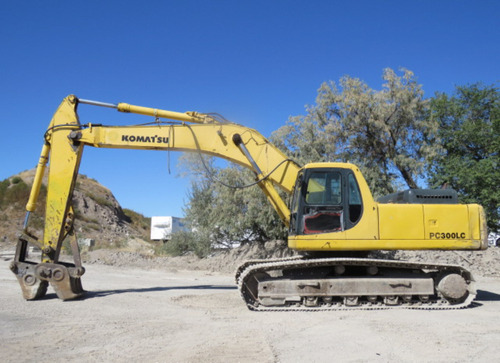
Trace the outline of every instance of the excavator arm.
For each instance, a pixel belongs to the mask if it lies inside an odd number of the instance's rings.
[[[300,167],[287,157],[257,131],[234,123],[222,123],[207,115],[194,112],[181,113],[120,103],[116,105],[80,99],[71,95],[64,99],[54,115],[45,134],[45,140],[27,207],[24,232],[21,236],[12,270],[17,276],[26,299],[34,299],[44,295],[49,281],[61,299],[72,299],[82,294],[79,280],[84,271],[80,261],[73,232],[73,222],[74,214],[70,205],[84,146],[105,148],[188,151],[220,157],[252,170],[256,174],[257,183],[284,223],[288,226],[290,215],[288,208],[275,188],[277,186],[287,193],[291,193]],[[106,126],[94,124],[81,125],[77,113],[79,103],[114,108],[121,112],[133,113],[151,116],[155,118],[151,124],[138,126]],[[43,239],[39,239],[29,233],[29,216],[35,209],[47,163],[49,164],[45,223]],[[69,235],[73,237],[75,263],[69,266],[58,263],[62,242]],[[27,242],[40,246],[42,250],[42,264],[34,264],[25,260]],[[160,117],[181,122],[160,123]]]

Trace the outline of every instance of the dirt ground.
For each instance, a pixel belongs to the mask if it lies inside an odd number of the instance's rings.
[[[23,300],[20,289],[14,276],[9,270],[9,256],[0,258],[0,357],[3,362],[57,362],[68,361],[91,362],[126,362],[322,362],[326,360],[349,362],[478,362],[499,360],[500,354],[500,277],[478,277],[478,296],[473,307],[467,309],[442,311],[400,310],[346,311],[332,312],[297,312],[261,313],[248,311],[238,293],[231,274],[166,267],[161,269],[87,264],[87,271],[82,280],[84,287],[88,292],[84,299],[65,302],[58,300],[51,289],[43,300],[28,302]]]

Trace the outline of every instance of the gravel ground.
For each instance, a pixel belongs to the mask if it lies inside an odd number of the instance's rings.
[[[394,310],[259,313],[247,310],[234,285],[231,262],[227,262],[227,256],[217,255],[202,261],[190,255],[178,258],[158,258],[136,253],[98,250],[88,254],[83,285],[88,292],[83,299],[65,302],[58,300],[52,290],[40,301],[24,302],[15,277],[7,268],[13,255],[3,252],[0,256],[0,340],[0,356],[4,362],[53,362],[72,361],[95,362],[229,362],[322,362],[326,360],[353,362],[422,362],[473,362],[496,361],[500,355],[498,344],[500,337],[500,278],[497,273],[499,248],[473,254],[431,253],[441,263],[457,257],[465,266],[470,262],[477,279],[478,296],[474,305],[467,309],[442,311]],[[251,251],[239,251],[237,260],[253,255]]]

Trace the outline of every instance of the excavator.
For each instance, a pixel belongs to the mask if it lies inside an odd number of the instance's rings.
[[[70,95],[64,99],[55,113],[44,135],[44,141],[28,203],[23,228],[19,236],[14,260],[10,267],[17,278],[25,300],[34,300],[45,296],[49,283],[61,300],[77,299],[85,294],[81,281],[84,271],[73,226],[75,217],[71,202],[84,147],[184,151],[220,157],[247,168],[255,173],[256,182],[288,229],[288,247],[300,253],[294,257],[245,261],[236,271],[236,281],[243,300],[249,309],[255,311],[373,309],[388,308],[441,309],[461,308],[470,305],[476,294],[475,281],[470,271],[458,265],[407,262],[388,259],[367,258],[367,252],[385,250],[484,250],[488,246],[485,213],[479,204],[458,204],[456,192],[449,189],[430,190],[412,189],[390,195],[375,201],[365,180],[358,167],[349,163],[327,162],[298,165],[255,130],[223,120],[213,115],[194,112],[176,112],[121,103],[113,104],[83,99]],[[150,123],[130,126],[108,126],[101,124],[81,123],[76,110],[81,104],[112,108],[124,112],[154,117]],[[43,237],[35,236],[30,230],[30,216],[35,210],[47,163],[48,177]],[[59,261],[62,244],[66,238],[70,239],[74,263]],[[40,262],[27,260],[27,245],[38,246],[42,252]],[[288,204],[283,200],[282,195],[287,195]]]

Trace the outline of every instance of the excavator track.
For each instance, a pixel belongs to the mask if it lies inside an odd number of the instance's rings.
[[[432,310],[465,308],[471,304],[476,295],[475,281],[471,273],[460,266],[444,264],[414,263],[402,261],[356,258],[321,258],[313,259],[294,257],[271,260],[255,260],[247,262],[238,269],[236,278],[241,295],[250,310],[257,311],[310,311],[399,308]]]
[[[257,265],[259,264],[272,262],[274,263],[281,262],[294,261],[303,259],[303,256],[299,255],[294,256],[286,257],[271,259],[257,259],[247,260],[238,267],[235,273],[235,278],[236,284],[239,284],[239,280],[242,273],[249,267],[253,265]]]

